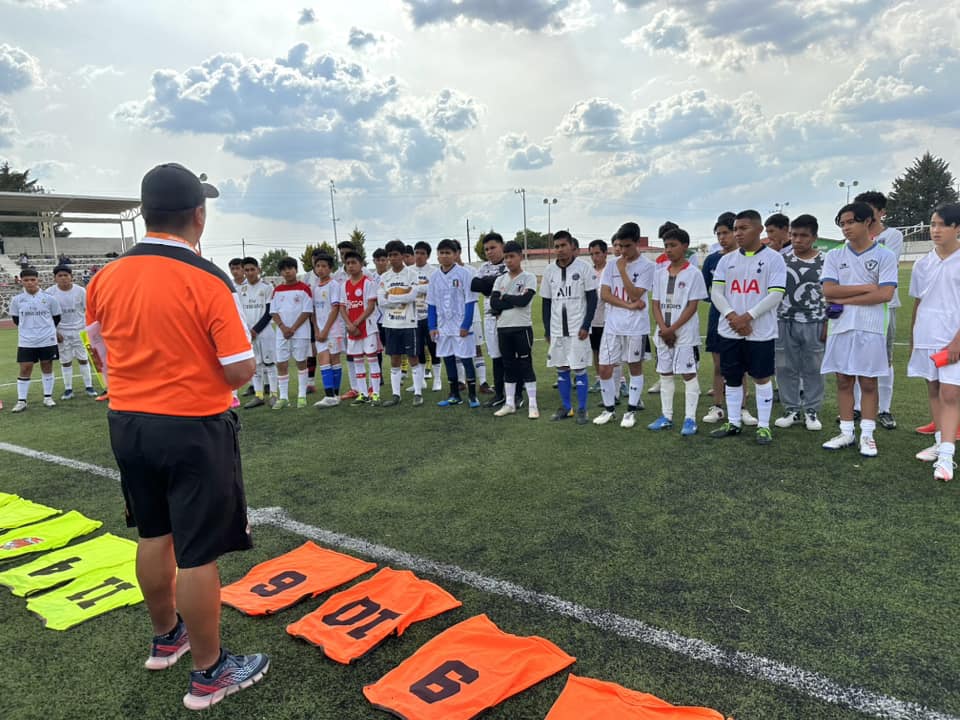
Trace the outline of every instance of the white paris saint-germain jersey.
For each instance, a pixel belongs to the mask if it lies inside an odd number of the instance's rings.
[[[567,337],[576,336],[583,325],[587,309],[586,297],[588,292],[598,290],[596,274],[593,268],[581,259],[575,257],[569,265],[562,267],[557,263],[552,263],[545,269],[540,288],[540,296],[551,301],[550,337]]]
[[[69,290],[65,291],[54,285],[44,291],[58,300],[61,310],[61,321],[58,328],[62,334],[77,335],[85,326],[86,292],[84,288],[74,284]]]
[[[44,292],[40,291],[32,295],[24,291],[12,298],[9,312],[10,316],[18,318],[18,346],[26,348],[41,348],[57,345],[56,328],[53,317],[61,315],[61,308],[56,298]]]
[[[713,284],[721,286],[728,302],[735,313],[744,314],[754,307],[772,291],[783,293],[786,285],[786,265],[782,255],[766,246],[762,246],[756,252],[736,251],[728,253],[720,258],[713,276]],[[778,337],[777,311],[773,310],[752,320],[752,333],[744,339],[752,341],[769,341]],[[718,331],[721,336],[730,339],[738,339],[742,337],[732,330],[726,317],[722,316],[719,321]]]

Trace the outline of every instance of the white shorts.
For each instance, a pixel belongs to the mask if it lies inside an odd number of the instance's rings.
[[[675,374],[680,375],[696,374],[698,370],[699,356],[699,346],[676,346],[672,347],[657,343],[657,357],[656,370],[658,374],[665,375]]]
[[[886,335],[856,330],[851,330],[837,334],[828,335],[821,368],[821,374],[838,373],[851,376],[870,377],[880,377],[889,374]]]
[[[952,385],[960,386],[960,362],[938,368],[930,358],[930,355],[935,354],[939,350],[927,348],[915,348],[908,362],[907,373],[908,377],[920,377],[930,381],[936,381]]]
[[[499,348],[498,336],[496,328],[496,317],[485,316],[484,321],[484,332],[487,351],[492,359],[500,358],[502,355]]]
[[[452,356],[463,359],[475,357],[476,343],[476,336],[472,334],[465,337],[441,334],[437,338],[437,357],[442,358]]]
[[[615,365],[622,362],[633,363],[641,363],[645,356],[644,352],[645,336],[626,336],[605,332],[602,337],[599,353],[599,365]]]
[[[310,353],[310,338],[295,338],[287,339],[283,337],[282,333],[277,333],[275,346],[276,354],[276,362],[288,362],[292,356],[294,362],[305,362]]]
[[[349,357],[368,356],[373,356],[378,354],[381,350],[379,335],[376,333],[372,333],[363,338],[346,338],[346,353]]]
[[[69,363],[75,360],[87,362],[87,354],[86,349],[78,333],[68,333],[62,333],[64,339],[62,343],[58,343],[58,348],[59,360],[61,364]]]
[[[547,366],[553,368],[566,367],[576,370],[584,369],[592,363],[592,350],[589,337],[583,340],[576,336],[571,337],[551,337],[547,355]]]
[[[345,343],[343,336],[338,336],[328,335],[327,341],[315,341],[315,345],[316,353],[328,352],[331,355],[337,355],[344,352]]]
[[[257,365],[269,365],[275,362],[277,352],[276,341],[276,333],[274,329],[269,327],[252,340],[253,353]]]

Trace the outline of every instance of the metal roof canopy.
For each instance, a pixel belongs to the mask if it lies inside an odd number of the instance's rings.
[[[44,238],[52,242],[53,254],[57,255],[57,239],[54,232],[54,226],[62,222],[119,224],[121,233],[121,248],[124,244],[123,223],[130,222],[133,229],[134,243],[136,239],[135,219],[140,215],[140,199],[39,193],[0,192],[0,222],[35,222],[39,225],[41,252]],[[72,215],[95,216],[91,217],[64,217],[64,213]]]

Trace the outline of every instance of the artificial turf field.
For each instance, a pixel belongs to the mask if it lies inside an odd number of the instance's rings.
[[[905,378],[906,347],[897,347],[896,431],[877,430],[880,458],[866,460],[854,451],[829,454],[818,445],[835,433],[833,383],[829,381],[822,433],[774,429],[774,445],[759,448],[749,431],[737,439],[711,440],[704,425],[694,439],[644,429],[659,413],[659,399],[645,394],[647,406],[634,430],[548,422],[556,401],[541,342],[536,344],[542,419],[492,418],[490,411],[432,407],[442,395],[428,393],[425,407],[305,409],[243,411],[242,452],[250,507],[282,507],[296,521],[359,538],[715,644],[725,650],[747,652],[820,674],[837,682],[926,707],[906,714],[863,714],[784,686],[648,645],[539,606],[425,574],[463,602],[461,609],[415,625],[347,668],[329,661],[315,648],[285,635],[284,626],[322,604],[330,592],[271,617],[254,619],[223,608],[224,645],[236,651],[266,651],[274,663],[264,681],[206,712],[212,718],[301,718],[344,719],[389,717],[369,706],[361,692],[439,631],[484,612],[506,632],[542,636],[578,658],[572,673],[616,682],[682,704],[710,706],[739,720],[886,717],[960,717],[960,555],[957,487],[933,482],[931,469],[912,458],[927,442],[911,430],[928,420],[923,382]],[[151,631],[143,605],[115,611],[64,632],[45,630],[20,599],[0,590],[0,718],[166,718],[191,716],[181,705],[190,658],[162,674],[142,670]],[[0,387],[0,441],[113,468],[102,404],[81,397],[45,410],[36,373],[28,412],[12,416],[15,386]],[[103,529],[126,537],[119,489],[113,480],[0,450],[0,489],[65,510],[75,509],[104,522]],[[273,526],[257,526],[255,550],[222,558],[223,581],[236,580],[254,564],[299,546],[305,538]],[[483,718],[543,719],[563,686],[566,671],[501,704]],[[0,379],[14,381],[16,332],[0,330]],[[908,341],[908,307],[900,311],[899,342]],[[708,388],[709,359],[701,368],[702,388]],[[682,411],[682,385],[675,404]]]

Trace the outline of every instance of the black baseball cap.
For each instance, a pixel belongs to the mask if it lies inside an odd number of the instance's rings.
[[[203,205],[206,198],[219,198],[219,191],[212,185],[204,182],[190,170],[177,163],[165,163],[152,168],[143,178],[141,185],[141,203],[145,209],[170,212],[189,210]]]

